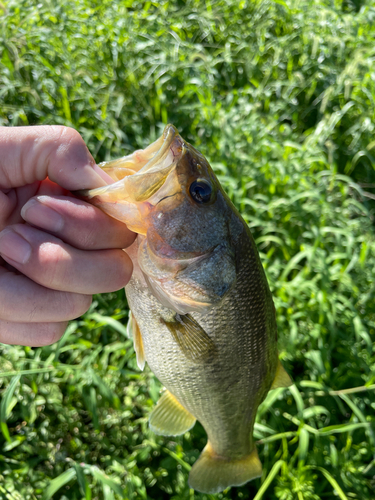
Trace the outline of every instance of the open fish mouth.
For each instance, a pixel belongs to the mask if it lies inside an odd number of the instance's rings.
[[[145,149],[136,151],[130,155],[112,161],[104,162],[98,165],[116,182],[107,186],[89,190],[81,190],[73,193],[97,206],[113,217],[127,224],[130,229],[140,234],[146,234],[147,230],[144,220],[152,206],[146,202],[155,195],[165,183],[168,177],[175,168],[178,161],[185,154],[185,143],[178,133],[177,129],[172,125],[167,125],[161,137]]]
[[[181,156],[183,141],[179,135],[177,130],[173,125],[169,124],[164,129],[162,136],[143,150],[136,150],[130,155],[125,156],[116,160],[104,162],[98,165],[116,181],[121,179],[127,175],[137,174],[141,175],[147,172],[151,172],[161,168],[161,163],[172,159]],[[170,158],[167,157],[170,153]]]
[[[122,198],[127,193],[127,201],[134,202],[141,202],[151,197],[162,185],[166,178],[184,152],[183,141],[179,135],[177,129],[172,125],[167,125],[161,137],[144,150],[138,150],[129,155],[113,161],[103,162],[98,166],[104,171],[116,182],[117,186],[111,185],[113,191],[111,190],[112,201],[115,201],[115,195],[118,191]],[[83,190],[76,193],[90,199],[98,196],[102,196],[106,193],[107,186],[90,190]]]

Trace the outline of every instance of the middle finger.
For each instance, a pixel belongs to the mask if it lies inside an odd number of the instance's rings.
[[[52,196],[41,195],[30,199],[24,206],[21,212],[22,217],[29,223],[47,231],[57,236],[74,247],[82,249],[95,250],[113,248],[127,248],[134,240],[136,235],[128,229],[125,224],[110,217],[94,206],[76,198],[65,196]]]
[[[84,294],[103,293],[117,290],[123,287],[129,281],[132,270],[132,261],[124,251],[119,249],[97,250],[81,250],[65,243],[58,238],[26,224],[16,224],[8,227],[0,233],[0,256],[7,262],[34,281],[50,289]]]

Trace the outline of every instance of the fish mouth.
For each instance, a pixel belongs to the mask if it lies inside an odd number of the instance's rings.
[[[169,154],[172,156],[172,164],[174,159],[179,159],[181,155],[183,146],[183,141],[179,135],[177,130],[173,125],[169,124],[165,128],[161,137],[147,148],[143,151],[146,158],[155,151],[155,154],[133,175],[142,175],[146,173],[150,173],[160,169],[161,164],[166,160]]]
[[[177,129],[173,125],[169,124],[165,128],[161,137],[144,150],[137,150],[133,154],[113,161],[103,162],[98,165],[103,170],[116,182],[107,186],[95,189],[74,191],[75,195],[91,199],[100,196],[103,198],[106,194],[115,198],[118,190],[124,195],[128,190],[128,198],[135,202],[141,202],[152,196],[161,186],[172,169],[184,153],[185,149],[183,140],[178,133]]]
[[[177,129],[172,125],[167,125],[161,137],[145,149],[136,151],[130,155],[113,161],[105,162],[99,165],[115,182],[106,186],[94,189],[75,191],[74,194],[98,207],[111,216],[125,223],[132,230],[140,234],[146,234],[147,230],[146,223],[147,215],[157,203],[161,201],[160,196],[165,198],[176,195],[178,191],[176,182],[172,182],[172,189],[177,191],[172,195],[167,194],[170,186],[165,186],[165,190],[161,190],[186,150],[185,143],[178,133]],[[160,190],[160,195],[154,196]]]

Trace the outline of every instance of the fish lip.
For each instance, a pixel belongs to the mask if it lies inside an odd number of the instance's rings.
[[[149,161],[137,172],[133,176],[141,175],[152,170],[155,164],[157,164],[167,153],[170,148],[173,156],[173,159],[184,154],[184,140],[180,137],[176,128],[172,124],[168,124],[165,128],[163,132],[163,143],[159,149]],[[182,144],[182,150],[180,154],[176,154],[172,147],[171,148],[173,141],[177,138],[179,138]]]

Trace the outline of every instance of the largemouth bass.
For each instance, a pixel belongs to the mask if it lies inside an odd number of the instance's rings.
[[[278,360],[275,309],[262,265],[252,236],[246,224],[223,190],[206,159],[193,147],[181,138],[174,126],[168,125],[159,139],[148,147],[123,158],[102,164],[102,168],[117,182],[107,186],[84,192],[85,198],[108,214],[126,223],[139,236],[128,250],[135,267],[132,278],[125,289],[131,312],[131,319],[128,326],[132,333],[139,367],[143,369],[145,360],[166,389],[150,416],[150,427],[154,432],[164,435],[179,435],[189,430],[198,419],[209,436],[207,445],[191,469],[188,484],[200,492],[216,493],[230,486],[238,486],[261,475],[262,469],[252,435],[257,408],[271,388],[291,386],[291,380]]]

